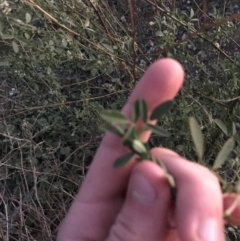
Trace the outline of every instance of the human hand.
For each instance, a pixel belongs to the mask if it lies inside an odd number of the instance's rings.
[[[195,163],[185,160],[174,152],[163,148],[156,148],[152,150],[152,154],[163,162],[175,179],[178,192],[175,204],[172,203],[169,184],[162,169],[154,163],[148,161],[138,162],[132,160],[120,169],[113,169],[113,163],[116,158],[128,152],[127,148],[123,147],[120,138],[108,133],[104,138],[95,156],[90,169],[84,182],[59,230],[58,241],[87,241],[91,240],[98,241],[119,241],[123,240],[132,241],[184,241],[224,241],[223,224],[223,210],[230,206],[235,196],[234,194],[226,194],[222,196],[220,187],[217,178],[206,168]],[[172,59],[164,59],[155,63],[150,67],[136,87],[122,111],[125,115],[130,116],[133,102],[137,99],[145,99],[150,111],[166,100],[173,99],[182,85],[184,75],[181,65]],[[240,204],[232,214],[240,218]],[[147,141],[150,136],[150,132],[146,132],[142,137],[142,141]]]

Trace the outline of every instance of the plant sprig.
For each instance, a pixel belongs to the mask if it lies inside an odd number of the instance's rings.
[[[149,113],[146,101],[142,99],[134,101],[132,112],[131,119],[130,119],[122,113],[118,111],[114,110],[106,110],[100,114],[102,118],[106,121],[100,128],[105,131],[110,132],[122,138],[122,144],[130,149],[131,152],[125,155],[118,158],[114,163],[114,168],[119,168],[126,164],[135,155],[137,155],[137,160],[140,161],[148,159],[149,160],[154,160],[150,152],[150,148],[149,144],[141,141],[140,137],[142,133],[148,130],[159,136],[167,137],[171,134],[162,127],[155,125],[148,124],[149,120],[160,120],[162,116],[168,112],[172,105],[174,101],[167,101],[156,107],[152,112],[151,116],[148,117]],[[141,119],[142,123],[140,128],[136,125]]]
[[[122,144],[130,149],[130,152],[116,159],[113,166],[116,168],[120,168],[133,158],[135,155],[137,161],[150,160],[158,164],[163,169],[171,187],[172,195],[174,199],[176,195],[175,182],[173,177],[167,170],[163,163],[151,154],[150,149],[148,142],[142,142],[140,138],[143,132],[150,131],[155,134],[159,136],[167,137],[171,134],[168,131],[161,127],[156,125],[149,124],[149,120],[155,120],[159,121],[163,115],[167,113],[172,106],[173,101],[167,101],[159,105],[154,109],[149,118],[149,112],[147,107],[147,103],[143,99],[139,99],[134,102],[132,112],[131,119],[127,118],[124,114],[115,110],[107,110],[101,113],[101,117],[106,121],[100,128],[104,131],[110,132],[122,138]],[[138,125],[139,121],[142,122],[141,126]]]
[[[174,201],[176,197],[176,188],[174,178],[168,171],[163,163],[151,154],[148,142],[142,142],[140,138],[143,132],[150,131],[159,136],[169,137],[170,133],[166,130],[158,125],[149,124],[149,120],[155,120],[159,121],[163,115],[167,113],[172,106],[173,101],[167,101],[159,105],[154,109],[149,117],[148,109],[145,100],[141,99],[135,101],[133,105],[131,119],[130,119],[121,112],[114,110],[107,110],[101,113],[101,116],[106,122],[100,127],[103,131],[110,132],[122,138],[122,144],[130,149],[130,152],[116,159],[113,166],[116,168],[120,168],[131,160],[135,155],[137,161],[150,160],[158,164],[164,171],[170,185]],[[199,163],[203,164],[204,154],[204,140],[202,132],[196,120],[192,117],[190,117],[189,122],[190,130],[197,154]],[[235,141],[230,137],[225,143],[217,156],[213,165],[209,170],[213,171],[222,166],[234,148]],[[232,207],[224,214],[224,218],[227,218],[231,215]],[[226,186],[226,182],[221,177],[217,175],[220,182]],[[142,123],[140,128],[138,124],[140,120]],[[233,203],[233,208],[235,204]]]

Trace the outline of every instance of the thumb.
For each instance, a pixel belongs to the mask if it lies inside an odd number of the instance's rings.
[[[164,239],[167,233],[167,223],[166,223],[170,206],[170,190],[168,182],[163,171],[154,163],[146,161],[137,164],[133,169],[129,182],[127,195],[122,209],[117,217],[115,222],[110,231],[107,241],[117,241],[121,240],[136,241],[158,241]]]

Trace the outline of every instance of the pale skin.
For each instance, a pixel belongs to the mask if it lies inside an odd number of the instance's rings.
[[[154,163],[149,161],[137,162],[133,159],[126,165],[119,169],[113,169],[113,163],[116,158],[128,152],[126,148],[122,146],[120,138],[110,134],[106,134],[98,149],[88,173],[65,218],[60,226],[57,241],[166,241],[224,241],[223,224],[223,213],[232,203],[236,196],[235,194],[222,194],[217,178],[206,168],[196,163],[187,161],[176,153],[164,148],[156,148],[152,150],[152,154],[161,160],[175,179],[178,192],[175,205],[172,204],[169,184],[162,169]],[[184,74],[182,66],[173,59],[162,59],[151,65],[133,91],[122,112],[130,117],[132,104],[137,99],[145,99],[151,112],[156,106],[163,102],[174,98],[183,84]],[[237,203],[231,224],[240,224],[240,203]],[[145,141],[150,137],[150,132],[145,132],[141,139]]]

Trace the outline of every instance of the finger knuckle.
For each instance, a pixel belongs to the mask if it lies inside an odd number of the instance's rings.
[[[133,241],[139,241],[140,239],[138,234],[132,227],[130,219],[131,220],[130,216],[129,218],[119,216],[116,223],[112,226],[111,231],[110,229],[109,238],[105,241],[126,241],[124,240]]]

